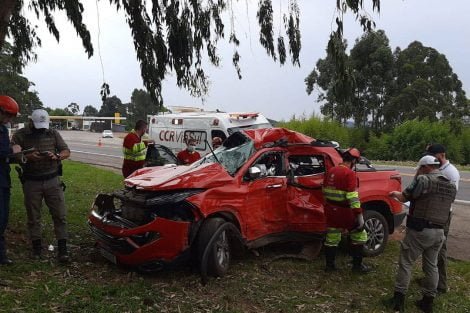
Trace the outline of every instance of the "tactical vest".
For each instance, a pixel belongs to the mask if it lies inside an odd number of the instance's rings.
[[[41,133],[30,132],[19,130],[18,136],[22,136],[22,148],[25,149],[35,148],[39,151],[47,151],[55,153],[59,152],[56,148],[57,145],[56,130],[48,129]],[[48,158],[43,159],[35,162],[27,162],[22,165],[25,177],[33,177],[56,176],[59,174],[60,161],[52,160]]]
[[[429,180],[429,185],[426,193],[421,195],[419,198],[413,201],[413,212],[412,216],[418,218],[422,218],[436,225],[445,225],[448,220],[451,206],[456,196],[457,191],[455,185],[442,175],[425,175]]]

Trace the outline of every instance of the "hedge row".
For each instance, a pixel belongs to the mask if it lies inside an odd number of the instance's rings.
[[[378,135],[373,134],[368,128],[362,128],[346,127],[337,122],[325,119],[315,116],[308,118],[302,118],[298,119],[294,118],[286,122],[280,122],[277,126],[294,130],[315,138],[338,141],[342,147],[354,146],[360,149],[364,155],[370,159],[379,160],[415,161],[421,157],[428,143],[441,143],[447,147],[447,157],[455,163],[462,164],[470,164],[470,127],[466,126],[456,126],[449,122],[431,122],[427,120],[410,120],[396,126],[391,132]]]

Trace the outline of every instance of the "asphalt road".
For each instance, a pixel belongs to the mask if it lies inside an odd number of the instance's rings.
[[[96,165],[110,167],[116,170],[120,170],[123,161],[122,152],[122,139],[126,134],[119,133],[115,133],[113,138],[102,138],[100,133],[95,133],[83,131],[59,131],[71,150],[71,159],[73,160]]]
[[[470,172],[460,171],[461,178],[459,184],[459,188],[456,199],[462,201],[470,201]],[[410,184],[415,174],[415,168],[411,167],[399,166],[392,166],[394,167],[386,166],[374,166],[379,169],[388,168],[393,168],[399,171],[402,177],[402,183],[403,189]]]

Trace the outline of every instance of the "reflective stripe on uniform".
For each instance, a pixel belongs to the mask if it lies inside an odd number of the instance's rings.
[[[125,160],[138,161],[143,161],[145,160],[147,148],[146,149],[145,143],[141,142],[140,143],[136,143],[132,148],[133,149],[123,148],[124,158]]]
[[[359,199],[359,195],[357,191],[351,191],[353,192],[348,192],[346,193],[346,197],[348,200],[350,204],[351,208],[356,209],[361,207]]]
[[[361,245],[366,243],[368,238],[367,235],[367,233],[365,229],[364,229],[360,231],[351,231],[349,235],[352,242],[352,244]]]
[[[325,243],[324,245],[326,246],[333,247],[338,246],[341,240],[341,230],[337,228],[328,228],[327,231]]]
[[[324,245],[327,246],[338,246],[341,241],[341,236],[342,234],[341,229],[337,228],[328,228],[327,230],[326,239]],[[368,238],[367,233],[365,229],[364,229],[360,231],[351,231],[349,234],[351,240],[353,245],[362,245],[366,243]]]
[[[356,209],[361,207],[361,204],[360,204],[358,191],[353,191],[349,192],[328,187],[324,187],[323,190],[323,194],[326,199],[331,201],[338,202],[344,202],[348,201],[352,209]]]

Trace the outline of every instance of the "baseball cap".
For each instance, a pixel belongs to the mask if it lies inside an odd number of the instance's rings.
[[[428,145],[427,151],[428,153],[433,154],[441,153],[445,153],[446,151],[445,147],[441,144],[433,144],[429,146]]]
[[[50,119],[47,111],[42,109],[37,109],[32,112],[31,118],[33,122],[35,128],[38,129],[44,128],[48,130],[49,126]]]
[[[435,157],[430,155],[425,155],[427,156],[424,156],[420,159],[416,168],[417,169],[418,169],[422,166],[427,165],[440,165],[440,164],[439,160]]]

